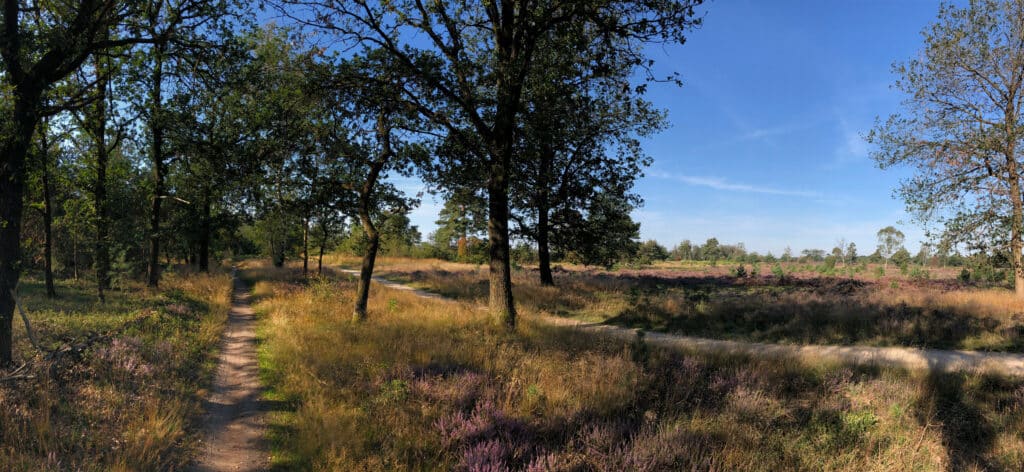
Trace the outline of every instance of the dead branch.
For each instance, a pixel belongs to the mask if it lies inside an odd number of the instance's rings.
[[[19,313],[24,323],[28,337],[33,347],[34,347],[41,352],[47,352],[40,345],[31,327],[30,323],[13,288],[10,292],[14,300]]]

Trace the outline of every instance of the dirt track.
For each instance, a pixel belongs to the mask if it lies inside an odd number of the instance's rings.
[[[261,391],[258,375],[255,338],[255,315],[248,302],[250,289],[236,278],[234,288],[234,294],[227,327],[224,333],[218,365],[210,397],[207,401],[202,448],[193,468],[196,472],[233,471],[243,472],[265,470],[268,466],[268,455],[263,444],[265,427],[265,421],[260,401]]]
[[[889,366],[918,370],[989,372],[1020,377],[1024,377],[1024,355],[1020,354],[889,347],[810,345],[788,345],[718,340],[653,332],[645,332],[645,339],[649,344],[668,348],[706,352],[743,353],[756,356],[795,359],[810,363],[832,362]],[[600,332],[626,340],[636,339],[638,330],[594,323],[587,323],[568,318],[544,317],[543,321],[550,324]],[[426,298],[454,301],[438,295],[374,276],[375,281],[390,288],[409,291]],[[341,269],[346,273],[358,275],[356,271]]]

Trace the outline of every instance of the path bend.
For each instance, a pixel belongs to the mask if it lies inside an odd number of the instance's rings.
[[[648,344],[671,349],[716,353],[737,353],[760,357],[795,359],[808,363],[835,362],[840,363],[876,365],[939,372],[971,372],[996,373],[1016,377],[1024,377],[1024,354],[955,350],[923,349],[904,347],[843,346],[833,345],[795,345],[749,342],[711,339],[657,332],[644,331],[644,339]],[[590,323],[568,318],[541,316],[540,320],[548,324],[598,332],[627,341],[635,339],[640,330],[598,323]],[[375,276],[373,280],[381,285],[395,289],[409,291],[421,297],[456,302],[452,299]],[[358,275],[357,271],[341,269],[345,273]]]

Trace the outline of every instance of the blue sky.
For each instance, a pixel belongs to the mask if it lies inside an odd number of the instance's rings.
[[[898,110],[902,96],[892,89],[891,63],[911,58],[921,49],[921,30],[934,21],[940,4],[935,1],[898,0],[818,1],[716,0],[704,6],[705,22],[683,46],[651,48],[650,52],[662,71],[677,70],[685,81],[682,89],[668,84],[653,86],[648,98],[668,111],[671,128],[646,142],[645,148],[655,161],[635,188],[647,201],[633,216],[640,222],[642,239],[655,239],[669,247],[686,238],[699,243],[714,235],[723,243],[745,243],[747,250],[780,254],[787,245],[796,253],[806,248],[831,249],[840,237],[856,243],[861,254],[871,253],[876,245],[875,232],[886,225],[895,225],[907,235],[907,248],[915,252],[925,230],[914,224],[892,192],[907,170],[878,170],[862,137],[872,126],[876,116],[885,117]],[[433,228],[441,204],[427,196],[411,218],[426,236]],[[413,182],[404,182],[406,190],[417,190]]]

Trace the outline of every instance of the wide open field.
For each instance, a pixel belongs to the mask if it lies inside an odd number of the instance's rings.
[[[661,350],[641,343],[617,341],[590,332],[532,322],[544,307],[570,306],[572,299],[583,306],[628,307],[629,294],[574,293],[565,282],[557,289],[520,285],[521,323],[515,334],[494,329],[471,297],[464,303],[422,299],[410,293],[374,286],[367,323],[350,323],[354,283],[349,276],[305,281],[295,271],[253,266],[245,274],[255,282],[256,308],[262,315],[262,367],[274,399],[290,406],[289,411],[275,412],[272,421],[274,461],[281,470],[875,470],[1019,470],[1024,464],[1024,385],[1020,380],[969,374],[933,374],[872,367],[855,368]],[[442,276],[472,282],[479,275],[472,269]],[[616,278],[607,284],[628,286]],[[533,302],[528,294],[545,295]]]
[[[556,287],[540,286],[536,270],[522,269],[513,272],[515,298],[520,306],[540,313],[700,337],[776,343],[898,346],[1015,352],[1024,349],[1024,301],[1018,300],[1009,289],[963,284],[952,278],[915,279],[898,276],[898,269],[881,279],[860,277],[822,276],[796,267],[782,279],[760,271],[761,275],[736,278],[721,267],[700,269],[672,267],[611,271],[570,268],[555,272]],[[487,292],[486,267],[438,261],[407,259],[384,259],[379,263],[377,275],[457,299],[485,305]],[[351,267],[355,261],[344,258],[336,262]]]

